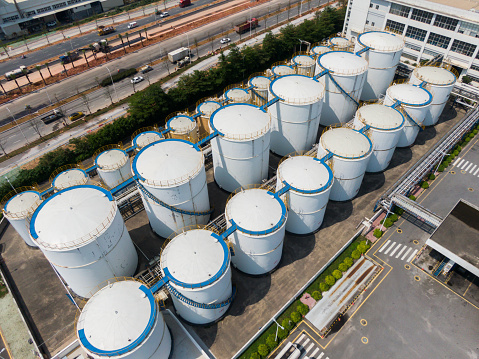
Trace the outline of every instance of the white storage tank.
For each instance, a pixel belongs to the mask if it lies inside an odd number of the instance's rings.
[[[210,126],[212,130],[217,132],[218,136],[212,139],[211,143],[215,181],[224,190],[231,192],[240,187],[260,183],[268,177],[271,124],[270,116],[257,106],[250,104],[228,104],[214,112],[210,119]]]
[[[262,275],[270,272],[278,266],[282,256],[283,243],[288,215],[285,204],[279,196],[261,188],[253,188],[245,190],[241,189],[230,198],[226,205],[225,213],[228,229],[234,223],[237,228],[228,238],[233,244],[235,254],[232,258],[233,265],[239,270],[250,275]]]
[[[286,225],[286,230],[291,233],[299,235],[309,234],[318,230],[322,224],[334,179],[332,169],[326,164],[317,158],[303,155],[286,157],[278,166],[277,175],[276,192],[289,185],[291,187],[287,193],[282,196],[288,208],[288,217]]]
[[[123,150],[119,148],[112,148],[102,152],[95,157],[95,164],[97,167],[98,174],[101,179],[108,187],[113,188],[124,182],[132,176],[130,166],[130,159],[127,153]]]
[[[9,222],[29,247],[37,247],[36,243],[30,237],[28,226],[28,218],[36,209],[41,204],[42,200],[39,192],[35,191],[32,187],[23,187],[15,190],[6,195],[2,200],[3,206],[3,213]]]
[[[160,261],[163,276],[169,280],[168,286],[177,314],[189,323],[203,325],[217,321],[225,314],[229,307],[233,298],[233,291],[231,277],[230,254],[227,244],[217,234],[205,229],[192,229],[176,235],[163,249]]]
[[[238,87],[234,87],[226,90],[224,94],[224,98],[230,103],[250,103],[251,101],[251,94],[245,89]]]
[[[278,64],[280,65],[273,66],[271,70],[274,78],[288,75],[295,74],[295,70],[292,66],[284,64]]]
[[[269,77],[262,75],[258,74],[250,78],[248,82],[250,87],[252,87],[251,91],[252,99],[252,103],[258,106],[262,106],[267,102],[268,96],[268,90],[271,80]]]
[[[135,157],[132,164],[132,170],[137,179],[145,208],[151,226],[154,232],[160,236],[165,238],[184,227],[197,224],[206,224],[210,216],[210,209],[203,154],[197,146],[188,141],[176,139],[165,139],[151,144],[143,148]]]
[[[310,77],[302,75],[286,75],[273,80],[270,86],[268,100],[280,97],[280,100],[268,107],[268,111],[271,115],[272,119],[271,151],[279,155],[284,156],[290,153],[311,149],[312,145],[316,142],[317,134],[319,126],[324,95],[324,85]]]
[[[392,81],[404,47],[404,40],[399,36],[383,31],[370,31],[358,35],[354,51],[357,52],[368,47],[370,48],[359,56],[364,58],[369,63],[366,81],[360,99],[363,101],[369,101],[374,99],[378,99],[384,94]]]
[[[71,187],[55,193],[40,205],[33,214],[30,223],[30,234],[33,240],[74,293],[82,297],[87,298],[91,296],[91,292],[103,282],[113,277],[132,276],[136,270],[138,258],[135,248],[117,206],[115,199],[110,192],[103,188],[89,185]]]
[[[292,59],[293,64],[296,68],[296,73],[302,75],[309,76],[313,76],[315,72],[315,59],[311,56],[304,54],[298,54],[300,55],[295,55]]]
[[[427,66],[423,67],[419,67],[415,68],[410,77],[410,83],[416,85],[420,85],[424,83],[431,92],[433,97],[431,105],[426,113],[423,123],[424,126],[431,126],[436,124],[447,102],[456,81],[456,76],[450,71],[444,68],[438,67]]]
[[[198,130],[196,122],[192,117],[185,114],[176,114],[167,120],[167,127],[170,131],[168,134],[169,138],[186,140],[195,143],[198,141]]]
[[[54,180],[51,181],[55,191],[59,191],[72,186],[90,184],[90,178],[88,174],[83,169],[79,168],[71,168],[61,172],[52,179]]]
[[[349,52],[337,51],[333,51],[324,54],[318,57],[316,69],[316,74],[320,73],[324,70],[328,70],[330,74],[326,74],[320,77],[320,81],[325,87],[325,94],[321,117],[321,125],[328,126],[337,123],[343,124],[349,122],[352,118],[357,108],[359,100],[366,78],[368,65],[367,61],[359,56]]]
[[[210,118],[213,113],[222,106],[218,101],[214,100],[207,100],[199,103],[197,106],[196,111],[201,115],[197,119],[198,126],[201,137],[202,137],[211,133],[209,125]]]
[[[400,100],[402,110],[405,112],[405,123],[403,127],[403,131],[398,142],[397,147],[408,147],[413,145],[419,132],[425,118],[426,114],[429,110],[432,100],[432,94],[427,90],[418,86],[410,84],[397,84],[389,87],[386,92],[386,96],[384,100],[384,105],[393,106]]]
[[[368,134],[373,144],[373,152],[367,166],[366,172],[379,172],[383,171],[388,167],[391,160],[397,144],[402,133],[405,120],[400,111],[391,107],[381,104],[372,104],[360,107],[356,113],[354,120],[354,125],[355,129],[360,130],[365,127],[369,126]]]
[[[320,138],[317,157],[321,159],[329,153],[333,156],[327,161],[334,173],[334,181],[329,198],[334,201],[346,201],[355,197],[359,191],[366,169],[372,153],[372,144],[370,139],[364,134],[358,131],[345,127],[327,128]]]
[[[137,134],[134,137],[132,141],[132,146],[134,146],[136,150],[137,151],[142,150],[141,149],[149,144],[160,140],[164,138],[162,134],[160,132],[153,130],[147,130]]]
[[[352,42],[345,38],[341,37],[333,37],[329,39],[329,46],[332,51],[351,51],[353,47],[353,46]]]
[[[117,359],[168,359],[170,355],[172,344],[170,333],[153,295],[150,290],[141,282],[130,279],[117,282],[115,278],[91,297],[80,312],[76,324],[76,333],[80,344],[88,355],[96,359],[108,358]]]
[[[328,52],[332,51],[329,47],[321,45],[316,45],[318,46],[313,46],[310,51],[315,60],[321,55]]]

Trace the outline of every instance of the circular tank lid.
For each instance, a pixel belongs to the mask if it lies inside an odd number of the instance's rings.
[[[52,182],[52,186],[60,189],[68,186],[85,184],[88,181],[89,177],[85,171],[79,168],[73,168],[62,172],[55,177]]]
[[[403,115],[396,109],[382,104],[371,104],[360,107],[357,111],[357,116],[359,116],[359,120],[363,123],[373,128],[381,130],[392,130],[400,128],[403,124],[405,120]]]
[[[234,221],[240,231],[257,235],[270,233],[280,227],[287,217],[285,203],[276,195],[263,189],[254,188],[241,191],[235,194],[227,203],[225,211],[228,219]]]
[[[424,66],[426,67],[421,67],[415,68],[414,73],[419,80],[424,81],[433,85],[450,85],[454,84],[456,80],[456,76],[450,71],[444,68],[428,66]]]
[[[133,145],[140,149],[151,143],[155,142],[163,138],[162,134],[156,131],[146,131],[137,135],[133,140]]]
[[[242,102],[246,101],[250,98],[250,94],[246,89],[238,88],[232,88],[228,90],[224,93],[225,99],[234,101],[238,102]]]
[[[117,168],[127,162],[128,156],[124,150],[118,149],[111,149],[101,153],[97,156],[95,160],[95,164],[101,169],[108,169]]]
[[[360,34],[357,39],[360,44],[364,47],[369,47],[376,51],[391,52],[395,52],[400,50],[404,48],[404,43],[403,39],[390,33],[381,31],[371,31]]]
[[[191,117],[186,115],[178,115],[169,119],[167,123],[167,127],[174,132],[180,134],[184,133],[188,133],[195,129],[196,125],[196,124],[195,120]]]
[[[288,75],[280,77],[272,81],[270,88],[271,93],[276,97],[278,97],[287,103],[293,103],[299,105],[314,103],[320,100],[324,97],[324,91],[325,93],[324,85],[308,76],[296,74],[292,75]]]
[[[334,46],[345,47],[351,46],[351,42],[347,39],[343,37],[334,37],[329,39],[330,44]]]
[[[320,45],[318,46],[314,46],[311,50],[314,54],[319,55],[323,54],[327,52],[329,52],[332,50],[329,47]]]
[[[314,66],[315,61],[314,58],[308,55],[297,55],[292,59],[295,64],[302,66]]]
[[[220,108],[211,115],[210,120],[210,126],[213,130],[218,132],[224,138],[236,140],[248,140],[260,137],[270,129],[270,119],[269,115],[263,111],[257,106],[250,104],[244,104],[238,103],[236,104],[229,104]]]
[[[316,158],[308,156],[295,156],[285,159],[280,165],[278,169],[278,175],[280,179],[290,185],[295,192],[308,193],[316,193],[321,192],[327,189],[332,185],[333,175],[331,168],[323,162]]]
[[[149,335],[158,314],[157,305],[151,291],[142,283],[132,280],[115,282],[114,278],[112,283],[104,287],[92,296],[81,311],[77,321],[77,335],[84,348],[91,352],[108,356],[107,354],[118,356],[133,350],[140,345]]]
[[[318,58],[318,64],[323,68],[331,71],[334,73],[345,75],[356,75],[362,73],[366,71],[368,67],[368,62],[363,58],[355,54],[350,52],[340,51],[333,51],[322,54]]]
[[[185,287],[202,287],[210,284],[221,276],[229,266],[229,251],[225,242],[212,232],[204,229],[194,229],[179,234],[170,241],[161,253],[161,264],[164,274],[174,283],[180,285],[180,281]]]
[[[142,181],[150,185],[165,186],[177,185],[187,181],[201,170],[203,163],[203,157],[199,148],[189,141],[178,139],[164,139],[146,146],[135,156],[132,165],[132,171]]]
[[[6,216],[24,213],[26,214],[34,210],[35,207],[39,204],[41,200],[40,193],[36,191],[29,190],[17,194],[10,198],[5,205],[3,210]]]
[[[81,185],[67,188],[60,191],[43,201],[33,214],[30,224],[30,233],[33,239],[39,239],[39,245],[43,247],[60,249],[71,248],[80,244],[85,243],[105,231],[116,213],[116,203],[110,192],[103,188],[91,185]]]
[[[274,66],[272,69],[273,74],[277,76],[281,76],[293,74],[295,73],[295,71],[293,67],[286,65],[276,65],[278,66]]]
[[[255,76],[249,80],[249,84],[252,86],[253,86],[258,89],[260,89],[267,90],[271,82],[271,80],[269,77],[263,76]]]
[[[323,133],[320,139],[323,148],[331,152],[337,156],[349,159],[361,158],[370,154],[372,149],[372,143],[366,135],[352,129],[344,127],[333,128]]]
[[[432,101],[432,94],[427,90],[418,86],[407,83],[408,84],[400,84],[394,85],[389,87],[386,92],[389,97],[406,105],[420,106],[424,106],[428,104]]]
[[[200,103],[197,107],[197,112],[201,113],[206,116],[211,116],[212,113],[221,107],[221,105],[219,102],[215,101],[207,101]]]

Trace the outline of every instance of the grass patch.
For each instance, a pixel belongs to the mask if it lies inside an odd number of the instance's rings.
[[[8,292],[8,290],[4,283],[1,280],[0,283],[0,298],[3,298]]]

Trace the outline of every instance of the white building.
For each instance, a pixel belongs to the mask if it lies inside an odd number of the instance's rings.
[[[401,34],[405,41],[405,47],[403,53],[403,61],[408,60],[411,64],[431,59],[437,55],[442,54],[447,62],[451,63],[461,75],[467,75],[479,81],[479,1],[475,0],[384,0],[349,0],[346,15],[343,32],[348,39],[355,39],[361,32],[376,30],[386,30]]]

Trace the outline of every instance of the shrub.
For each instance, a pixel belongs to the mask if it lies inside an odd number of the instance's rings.
[[[409,198],[410,199],[414,201],[416,201],[416,197],[414,195],[410,195]]]
[[[297,310],[300,314],[304,316],[305,315],[309,312],[309,307],[306,305],[302,303],[301,304],[297,306]]]
[[[364,254],[367,250],[367,249],[366,245],[362,244],[360,244],[359,246],[358,244],[357,251],[358,251],[362,254]]]
[[[444,167],[443,165],[440,165],[437,170],[439,172],[443,172],[445,168]]]
[[[456,156],[460,153],[458,152],[460,151],[456,150],[454,152],[453,150],[453,155]]]
[[[334,285],[336,280],[335,279],[332,275],[327,275],[325,279],[325,283],[329,285],[330,287]]]
[[[450,164],[451,161],[447,160],[443,162],[443,165],[447,168]]]
[[[347,264],[343,263],[340,263],[338,267],[338,268],[341,272],[345,272],[349,269],[348,268]]]
[[[279,328],[278,331],[278,336],[279,340],[283,340],[284,339],[289,335],[289,331],[288,330]]]
[[[463,76],[462,78],[462,82],[466,84],[470,84],[468,83],[472,82],[472,78],[466,75],[467,76]]]
[[[291,315],[291,320],[295,323],[299,323],[297,322],[301,321],[301,317],[302,318],[300,314],[297,312],[292,312]]]
[[[350,257],[346,257],[343,262],[345,264],[349,267],[348,268],[352,266],[353,262],[353,259]]]
[[[404,210],[401,208],[396,206],[394,210],[394,213],[400,216],[404,213]]]
[[[250,359],[261,359],[261,356],[256,352],[255,352],[251,354]]]
[[[342,271],[341,271],[337,269],[333,271],[332,275],[336,280],[340,280],[338,279],[342,278]]]
[[[383,235],[383,231],[382,231],[378,228],[376,228],[373,233],[374,236],[379,239]],[[358,259],[360,255],[359,254],[358,252],[357,257],[357,258],[354,257],[353,255],[355,251],[353,251],[352,255],[351,255],[353,259]]]
[[[258,354],[262,357],[266,357],[269,353],[270,351],[266,344],[260,344],[258,347]]]
[[[479,132],[479,130],[475,129],[474,129],[472,133],[475,135]]]
[[[269,349],[269,351],[273,351],[277,346],[278,344],[275,339],[275,334],[271,334],[267,337],[266,342],[266,344]]]
[[[421,188],[426,189],[430,188],[429,187],[429,183],[425,181],[423,183],[422,181]]]
[[[434,180],[436,178],[435,174],[431,173],[429,176],[430,181],[431,180]]]
[[[389,215],[389,219],[393,222],[399,221],[398,220],[398,215],[394,213]]]
[[[465,139],[465,142],[470,142],[471,139],[469,137]]]
[[[318,291],[314,291],[312,294],[313,299],[316,299],[314,300],[319,301],[322,297],[321,293]]]
[[[459,145],[457,146],[456,146],[455,150],[458,151],[459,154],[462,150],[462,147]]]
[[[321,282],[319,286],[319,288],[321,292],[325,292],[329,290],[330,286],[324,282]]]
[[[390,218],[386,218],[383,223],[384,227],[387,228],[391,227],[393,224],[394,223]]]
[[[134,68],[130,68],[122,71],[120,69],[120,72],[113,75],[111,77],[109,76],[105,78],[100,82],[100,86],[104,87],[112,85],[112,79],[114,83],[122,80],[132,75],[137,73],[137,70]]]
[[[284,318],[282,322],[281,321],[281,325],[288,331],[291,330],[293,326],[291,322],[290,318]]]

